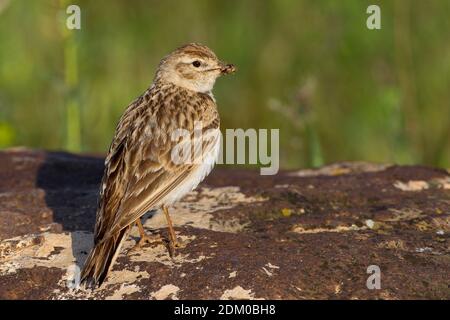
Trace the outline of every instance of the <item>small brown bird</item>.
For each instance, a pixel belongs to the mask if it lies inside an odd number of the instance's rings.
[[[157,70],[153,83],[143,94],[129,105],[118,123],[114,137],[105,161],[105,168],[100,190],[94,237],[94,246],[87,259],[81,273],[81,282],[92,288],[100,286],[107,276],[120,250],[122,243],[135,223],[138,226],[141,238],[136,247],[153,240],[145,232],[140,219],[146,212],[161,208],[167,218],[171,248],[179,247],[167,207],[195,188],[210,172],[219,153],[220,141],[219,116],[214,98],[211,91],[216,80],[220,75],[232,73],[235,69],[234,65],[222,63],[208,47],[193,43],[181,47],[162,59]],[[200,146],[194,145],[191,150],[183,148],[181,150],[193,151],[189,161],[180,161],[174,149],[186,143],[177,131],[187,132],[191,139],[198,129],[208,138],[201,140]],[[187,159],[184,154],[181,159]]]

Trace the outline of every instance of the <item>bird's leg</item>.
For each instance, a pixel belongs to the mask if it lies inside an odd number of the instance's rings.
[[[146,243],[155,243],[162,242],[160,235],[153,235],[151,236],[146,233],[144,229],[141,221],[139,217],[135,222],[138,227],[140,235],[140,239],[139,240],[136,244],[129,252],[132,252],[143,247]]]
[[[169,235],[170,241],[172,248],[180,248],[181,246],[181,245],[178,241],[175,233],[173,227],[172,221],[169,214],[168,209],[164,204],[162,207],[162,208],[166,217],[167,223],[168,223]]]

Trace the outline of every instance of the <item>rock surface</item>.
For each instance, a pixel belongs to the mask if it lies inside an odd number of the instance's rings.
[[[260,176],[257,170],[217,168],[198,189],[187,196],[171,210],[177,233],[185,245],[171,257],[165,244],[154,243],[137,252],[127,253],[137,240],[137,230],[128,238],[108,279],[102,287],[94,292],[73,288],[73,281],[91,246],[98,187],[103,168],[103,158],[11,148],[0,153],[0,299],[327,299],[450,299],[450,175],[446,170],[417,166],[389,166],[360,163],[341,163],[314,170],[282,172],[275,176]],[[163,217],[159,212],[145,221],[147,231],[168,238]],[[381,273],[381,289],[368,290],[368,268],[372,265],[379,266]]]

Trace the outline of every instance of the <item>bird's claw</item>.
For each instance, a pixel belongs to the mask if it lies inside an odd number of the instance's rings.
[[[138,250],[138,249],[142,249],[146,244],[158,243],[162,243],[162,240],[160,236],[158,235],[148,236],[150,235],[145,235],[141,237],[134,247],[131,248],[128,252],[128,254],[130,254]]]

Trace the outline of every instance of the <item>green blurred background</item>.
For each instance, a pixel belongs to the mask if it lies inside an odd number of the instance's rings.
[[[182,44],[195,41],[208,45],[224,60],[235,63],[240,69],[236,75],[219,80],[214,89],[222,120],[222,128],[280,128],[280,155],[282,168],[315,166],[335,161],[358,160],[402,163],[419,163],[450,167],[450,0],[415,1],[411,0],[366,1],[362,0],[322,1],[305,0],[181,1],[94,0],[88,1],[42,0],[0,0],[0,148],[22,146],[90,153],[106,153],[116,124],[126,105],[149,86],[160,58]],[[77,3],[81,8],[81,30],[69,32],[66,28],[66,6]],[[377,4],[381,7],[382,30],[368,30],[366,26],[368,4]]]

